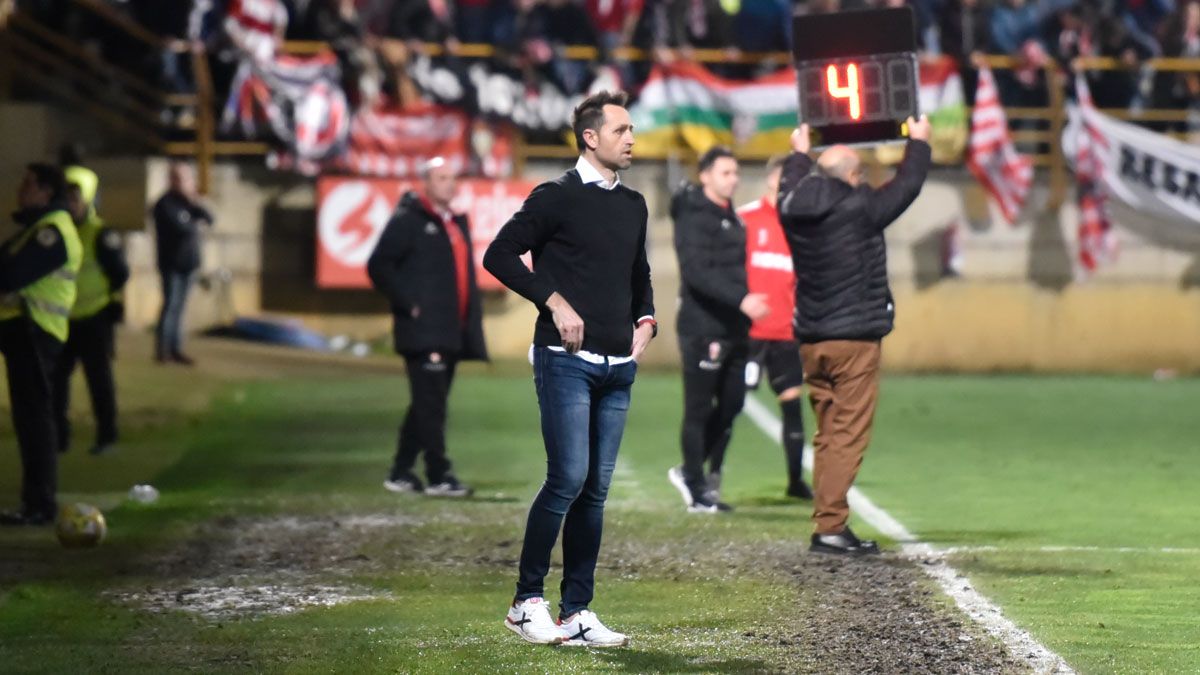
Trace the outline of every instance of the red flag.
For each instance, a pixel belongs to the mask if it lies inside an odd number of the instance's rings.
[[[982,68],[979,73],[975,105],[972,114],[972,127],[967,159],[967,166],[998,205],[1004,217],[1010,224],[1014,223],[1026,200],[1033,177],[1032,160],[1017,153],[1008,130],[1007,119],[1001,106],[995,81],[990,69]]]
[[[1085,79],[1081,74],[1076,80],[1076,89],[1080,112],[1080,123],[1077,128],[1075,143],[1076,152],[1075,163],[1076,196],[1079,215],[1078,231],[1080,264],[1086,272],[1092,272],[1102,263],[1115,259],[1117,248],[1117,240],[1106,210],[1106,196],[1103,186],[1104,164],[1101,149],[1108,150],[1108,141],[1092,121],[1092,116],[1096,114]]]

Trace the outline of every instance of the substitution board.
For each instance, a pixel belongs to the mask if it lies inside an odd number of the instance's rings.
[[[814,135],[814,144],[821,146],[836,144],[860,145],[901,141],[906,134],[905,119],[919,116],[919,79],[915,19],[911,7],[896,8],[798,16],[793,19],[793,54],[799,92],[799,122],[808,124]]]

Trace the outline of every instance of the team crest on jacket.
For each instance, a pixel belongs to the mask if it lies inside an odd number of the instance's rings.
[[[704,370],[716,370],[720,368],[721,364],[722,348],[721,343],[717,341],[712,341],[708,347],[708,359],[700,361],[699,367]]]
[[[427,222],[425,228],[425,233],[428,235],[436,235],[438,230],[437,226],[432,222]]]
[[[722,218],[721,225],[722,229],[727,230],[731,228],[733,224],[730,220]]]
[[[443,356],[438,352],[431,352],[424,363],[419,366],[423,371],[440,373],[446,371],[448,366],[444,361]]]
[[[37,241],[44,247],[48,248],[54,245],[58,238],[57,231],[51,227],[44,227],[37,235]]]

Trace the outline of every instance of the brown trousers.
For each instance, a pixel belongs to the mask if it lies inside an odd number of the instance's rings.
[[[878,396],[881,345],[879,341],[829,340],[801,346],[805,377],[818,427],[814,439],[814,531],[819,534],[835,534],[844,530],[849,514],[847,496],[859,469],[869,440]]]

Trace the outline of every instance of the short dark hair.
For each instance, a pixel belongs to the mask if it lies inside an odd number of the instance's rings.
[[[769,158],[766,164],[766,170],[768,174],[773,171],[781,169],[785,162],[786,162],[787,156],[782,154],[776,154]]]
[[[66,186],[64,174],[61,168],[50,164],[42,163],[30,163],[25,168],[34,176],[36,184],[42,189],[50,189],[52,200],[61,200],[65,195]]]
[[[574,110],[572,117],[572,126],[578,150],[581,154],[587,147],[583,138],[583,132],[589,129],[598,132],[603,124],[604,118],[604,106],[613,105],[625,108],[628,102],[628,95],[621,91],[601,91],[585,98]]]
[[[702,155],[699,159],[698,169],[701,173],[706,171],[712,167],[718,159],[725,158],[736,159],[735,155],[728,146],[718,145],[711,148]]]

